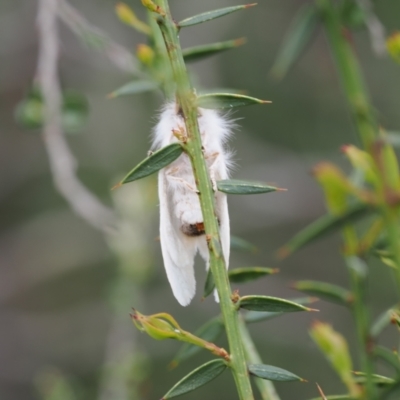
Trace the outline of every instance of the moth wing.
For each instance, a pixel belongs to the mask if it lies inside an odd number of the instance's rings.
[[[230,222],[228,208],[227,195],[217,190],[215,194],[216,198],[216,211],[219,219],[220,233],[222,249],[225,261],[226,267],[227,269],[229,267],[230,247]],[[213,174],[215,181],[221,180],[228,179],[227,159],[229,161],[229,155],[225,154],[222,151],[214,168]]]
[[[218,191],[217,196],[217,207],[220,223],[220,233],[222,249],[225,261],[226,267],[227,268],[229,267],[230,247],[230,223],[228,209],[227,199],[227,195]]]
[[[165,170],[160,170],[158,180],[158,185],[160,208],[160,240],[165,269],[170,284],[175,297],[182,306],[188,305],[195,295],[195,287],[196,285],[193,266],[195,254],[197,250],[195,241],[183,234],[180,229],[179,223],[174,216],[172,209],[171,198],[168,194],[168,183],[165,174]]]

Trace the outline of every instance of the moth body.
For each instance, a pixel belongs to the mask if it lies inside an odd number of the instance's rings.
[[[194,259],[198,251],[209,268],[209,256],[204,227],[204,222],[199,199],[200,194],[196,185],[190,160],[185,152],[180,157],[159,172],[158,185],[160,208],[160,239],[164,263],[168,279],[174,294],[180,304],[184,306],[188,305],[194,296],[195,292]],[[230,164],[230,154],[225,150],[224,146],[230,134],[231,123],[213,110],[199,109],[198,121],[201,135],[203,152],[213,187],[216,212],[219,223],[223,254],[227,265],[229,261],[230,237],[229,219],[226,194],[217,191],[216,181],[228,178],[228,168]],[[158,149],[185,138],[186,132],[184,120],[174,103],[166,105],[155,128],[152,148]]]

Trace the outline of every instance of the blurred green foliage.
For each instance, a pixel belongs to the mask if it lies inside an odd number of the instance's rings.
[[[172,297],[163,269],[157,236],[155,180],[151,178],[143,190],[147,195],[147,209],[142,216],[147,225],[149,264],[157,272],[144,278],[139,300],[136,285],[123,289],[116,282],[120,262],[103,237],[75,216],[54,189],[40,135],[28,135],[14,120],[14,110],[31,86],[35,69],[37,44],[35,25],[36,2],[0,0],[0,12],[4,34],[0,37],[0,51],[3,56],[0,117],[1,131],[2,168],[0,194],[1,219],[0,318],[0,398],[14,400],[38,398],[34,380],[47,366],[54,366],[72,380],[79,398],[89,399],[98,397],[107,340],[115,314],[107,299],[111,290],[120,290],[124,304],[118,313],[128,320],[131,305],[139,303],[143,312],[152,313],[161,308],[177,317],[192,332],[218,311],[212,299],[201,305],[199,293],[191,309],[181,309]],[[299,253],[296,257],[278,263],[274,255],[277,248],[302,227],[324,212],[321,193],[308,173],[315,161],[328,158],[349,169],[338,149],[342,143],[359,143],[323,35],[318,30],[316,39],[294,66],[285,80],[276,83],[268,75],[288,27],[301,6],[310,2],[268,0],[260,3],[255,13],[239,13],[186,31],[181,39],[186,47],[247,36],[246,45],[192,66],[193,78],[203,88],[223,87],[246,88],[249,94],[274,101],[268,108],[246,108],[231,114],[240,126],[231,144],[238,164],[233,173],[233,177],[258,179],[290,190],[286,193],[272,194],[264,198],[230,199],[230,208],[233,233],[249,240],[259,248],[258,254],[235,253],[231,266],[256,265],[280,266],[281,273],[242,290],[244,295],[258,290],[281,297],[295,295],[287,286],[289,280],[313,278],[346,286],[347,278],[337,251],[338,238],[329,238]],[[60,75],[64,88],[78,90],[88,98],[90,113],[80,135],[69,137],[69,143],[80,164],[79,177],[106,202],[112,202],[109,189],[136,161],[145,158],[160,99],[149,93],[109,100],[106,95],[133,78],[129,74],[120,72],[103,56],[81,45],[78,39],[63,26]],[[313,317],[302,314],[259,324],[252,332],[265,362],[295,371],[311,382],[318,381],[326,393],[333,392],[340,384],[308,337],[307,330]],[[368,32],[358,29],[353,38],[382,125],[389,130],[400,130],[400,80],[398,67],[389,57],[378,58],[372,53]],[[139,335],[134,339],[153,361],[140,385],[143,398],[160,398],[183,374],[183,370],[167,372],[165,367],[178,349],[177,345],[166,346]],[[144,41],[143,37],[119,23],[114,13],[114,1],[72,2],[88,19],[131,50]],[[381,293],[372,305],[373,315],[395,303],[394,283],[375,262],[371,264],[370,291]],[[356,342],[349,315],[339,307],[321,302],[319,318],[330,321],[348,340],[351,354]],[[400,4],[397,0],[375,1],[376,12],[389,33],[399,29]],[[193,400],[204,398],[221,398],[221,386],[226,399],[234,398],[233,384],[227,373],[192,396]],[[216,7],[212,0],[179,2],[171,3],[178,20]],[[318,394],[313,384],[277,385],[283,399],[311,398]],[[28,106],[28,120],[39,126],[40,100]],[[387,329],[381,341],[390,347],[397,332]],[[130,1],[140,18],[145,19],[139,1]],[[349,17],[349,25],[359,24],[358,10]],[[205,273],[198,268],[198,281],[205,281]],[[226,0],[218,2],[218,7],[233,5]],[[199,362],[188,361],[188,368],[194,369]],[[129,321],[128,336],[136,334]],[[383,363],[380,368],[386,373],[388,368]]]

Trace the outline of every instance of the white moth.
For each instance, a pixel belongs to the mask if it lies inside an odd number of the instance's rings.
[[[163,258],[166,271],[174,296],[182,306],[188,305],[195,295],[196,285],[193,265],[195,256],[198,251],[206,263],[206,268],[209,269],[209,254],[205,236],[203,218],[197,189],[190,160],[186,153],[182,153],[174,162],[159,171],[158,180],[158,186],[160,209],[160,238]],[[216,190],[216,181],[228,178],[228,168],[230,164],[230,154],[223,147],[231,133],[232,124],[213,110],[205,109],[198,109],[198,120],[201,136],[203,151],[211,180],[213,184],[216,212],[219,223],[223,254],[227,267],[229,262],[230,242],[230,231],[227,198],[225,194]],[[183,137],[187,136],[184,119],[175,103],[169,103],[163,109],[159,121],[154,130],[152,149],[156,150],[172,143],[178,142],[177,133]]]

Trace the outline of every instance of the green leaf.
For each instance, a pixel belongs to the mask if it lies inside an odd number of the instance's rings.
[[[114,98],[125,95],[139,94],[144,92],[156,90],[158,88],[158,84],[156,82],[148,80],[136,80],[128,83],[117,89],[108,95],[109,98]]]
[[[163,396],[161,400],[169,399],[192,391],[206,384],[215,378],[219,375],[226,369],[227,365],[223,360],[217,359],[206,363],[194,370],[183,378],[176,384]]]
[[[238,39],[232,40],[210,44],[199,46],[187,48],[182,51],[183,56],[186,62],[197,61],[202,59],[233,48],[241,46],[245,43],[245,38],[240,38]]]
[[[153,153],[130,171],[123,179],[120,183],[119,183],[113,188],[116,188],[126,183],[141,179],[156,172],[172,163],[175,160],[182,154],[183,150],[182,146],[178,143],[173,143]]]
[[[395,383],[395,380],[391,378],[384,376],[376,374],[372,374],[371,379],[372,377],[372,382],[379,387],[391,385]],[[367,375],[362,372],[356,371],[352,373],[356,376],[355,377],[354,379],[357,384],[362,384],[360,385],[366,384],[367,380]]]
[[[279,251],[279,256],[283,258],[289,255],[310,243],[324,236],[341,228],[345,225],[360,219],[373,212],[376,211],[376,208],[367,204],[357,202],[352,205],[341,215],[337,215],[327,214],[312,223],[301,231],[282,248]]]
[[[228,275],[230,282],[235,283],[242,283],[258,279],[264,276],[274,274],[280,271],[276,268],[258,267],[245,267],[243,268],[238,268],[228,271]]]
[[[271,319],[286,314],[285,312],[267,312],[251,311],[247,311],[244,315],[244,319],[246,323],[251,323],[258,322]],[[302,305],[314,303],[317,299],[310,297],[304,297],[300,298],[292,299],[291,301]]]
[[[248,96],[240,94],[224,93],[209,93],[207,94],[203,94],[198,96],[197,101],[198,106],[203,108],[210,109],[230,109],[236,107],[249,106],[249,105],[270,103],[270,101],[263,100]]]
[[[245,267],[235,269],[228,272],[228,277],[231,283],[242,283],[260,278],[266,275],[277,273],[280,270],[276,269],[263,267]],[[215,287],[215,283],[212,274],[211,269],[209,269],[206,279],[204,289],[203,298],[207,297],[211,294]]]
[[[297,281],[293,286],[294,289],[304,292],[308,294],[318,296],[326,300],[348,306],[353,300],[353,296],[350,291],[336,285],[324,282],[304,280],[306,281]]]
[[[208,297],[213,291],[215,287],[215,283],[211,270],[211,268],[209,268],[207,272],[206,280],[205,282],[203,296],[204,299]]]
[[[216,317],[206,323],[193,333],[194,335],[203,339],[209,342],[213,342],[217,339],[224,329],[224,325],[220,317]],[[188,343],[185,343],[180,349],[170,364],[170,367],[176,367],[177,365],[190,358],[202,350],[202,348]]]
[[[357,398],[361,395],[362,391],[355,381],[352,373],[353,367],[351,358],[349,352],[347,343],[343,336],[334,330],[330,325],[319,322],[315,322],[312,327],[310,334],[322,352],[330,362],[332,366],[340,377],[342,381],[346,386],[351,396]]]
[[[235,250],[254,253],[257,251],[257,247],[251,243],[243,239],[236,236],[231,235],[230,240],[230,246],[231,250]]]
[[[352,400],[357,400],[356,398],[348,395],[349,394],[345,394],[343,395],[336,395],[326,396],[326,400]],[[319,398],[314,398],[310,400],[325,400],[321,397],[317,397]]]
[[[374,322],[371,327],[370,332],[371,337],[377,339],[384,329],[391,324],[392,316],[395,311],[396,311],[395,306],[385,311],[381,314],[378,317]]]
[[[261,183],[244,181],[238,180],[221,180],[217,182],[217,187],[219,191],[229,194],[236,194],[243,195],[256,194],[267,193],[277,191],[282,191],[286,190],[266,185]]]
[[[278,79],[283,78],[291,67],[292,66],[309,43],[313,33],[316,31],[317,24],[319,21],[319,16],[316,8],[312,5],[306,5],[301,8],[290,27],[288,32],[285,36],[283,43],[280,49],[276,60],[271,70],[271,74]]]
[[[262,364],[249,364],[248,367],[249,373],[259,378],[260,378],[272,381],[304,381],[303,379],[296,375],[286,370],[274,366]]]
[[[397,373],[400,373],[400,360],[397,352],[390,350],[385,347],[377,345],[373,347],[373,354],[374,356],[383,360],[395,369]]]
[[[89,110],[89,106],[86,97],[76,91],[66,90],[63,94],[61,116],[61,122],[63,130],[68,134],[77,133],[84,126],[87,121]],[[42,94],[38,87],[33,87],[28,93],[25,99],[24,99],[18,104],[15,112],[15,116],[18,122],[26,129],[39,129],[43,126],[44,118],[44,107]]]
[[[345,257],[346,264],[348,268],[356,274],[357,278],[361,281],[361,280],[365,280],[368,274],[368,267],[365,261],[361,257],[357,256],[352,256],[350,255]]]
[[[318,311],[317,310],[305,307],[303,305],[293,302],[289,300],[279,298],[267,296],[261,296],[251,295],[249,296],[244,296],[240,298],[237,304],[239,308],[243,308],[248,310],[259,311],[282,312],[314,311]]]
[[[229,14],[237,11],[249,8],[256,5],[256,3],[251,4],[234,6],[224,8],[206,12],[188,18],[181,21],[177,24],[180,28],[194,25],[209,21]]]

